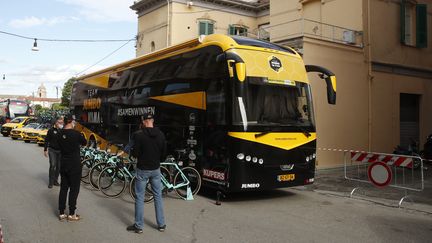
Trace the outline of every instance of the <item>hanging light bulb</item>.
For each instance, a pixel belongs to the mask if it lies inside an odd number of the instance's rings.
[[[37,45],[37,40],[35,37],[33,46],[31,50],[34,51],[39,51],[39,49]]]

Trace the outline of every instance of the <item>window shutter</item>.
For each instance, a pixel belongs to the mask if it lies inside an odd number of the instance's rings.
[[[207,23],[205,22],[199,22],[199,35],[205,35],[206,33],[206,29]]]
[[[405,0],[401,0],[400,7],[400,39],[401,43],[404,44],[406,43],[405,36],[405,24],[406,20],[405,19],[405,11],[406,5]]]
[[[421,48],[426,48],[427,46],[427,5],[425,4],[417,4],[416,7],[416,47]]]
[[[229,24],[229,29],[228,34],[231,35],[235,35],[235,30],[234,26],[230,25]]]
[[[208,22],[207,25],[207,35],[213,34],[214,32],[214,24],[210,22]]]

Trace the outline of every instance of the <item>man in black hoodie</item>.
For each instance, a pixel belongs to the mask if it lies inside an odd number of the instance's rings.
[[[135,203],[135,223],[127,228],[128,231],[133,231],[137,233],[143,233],[142,229],[144,225],[144,197],[146,185],[148,181],[151,183],[152,189],[154,196],[154,200],[156,215],[156,219],[159,231],[163,232],[166,228],[164,216],[162,197],[162,188],[160,166],[160,162],[163,161],[166,151],[166,142],[164,134],[159,129],[154,127],[154,123],[153,114],[147,113],[142,116],[142,122],[143,128],[134,134],[132,140],[133,142],[132,155],[137,158],[137,165],[135,190],[137,197]]]

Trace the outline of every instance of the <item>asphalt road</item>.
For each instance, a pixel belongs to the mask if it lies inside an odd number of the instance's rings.
[[[162,233],[156,230],[153,204],[146,204],[145,213],[146,224],[143,235],[125,231],[126,226],[133,223],[134,206],[128,194],[119,199],[106,199],[98,192],[82,186],[78,201],[78,212],[84,218],[78,222],[59,222],[57,218],[57,201],[59,188],[47,189],[48,162],[42,153],[42,149],[34,144],[26,144],[21,141],[13,141],[9,138],[0,137],[0,222],[6,242],[167,242],[390,242],[432,242],[432,215],[426,212],[388,207],[368,201],[352,199],[302,188],[279,190],[264,193],[242,194],[232,195],[219,206],[214,205],[214,198],[207,196],[196,196],[194,201],[185,201],[175,198],[174,194],[164,199],[167,225],[167,231]]]

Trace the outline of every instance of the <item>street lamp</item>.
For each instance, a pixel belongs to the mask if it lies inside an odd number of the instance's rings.
[[[39,51],[39,49],[37,45],[37,40],[35,37],[33,46],[31,50],[34,51]]]

